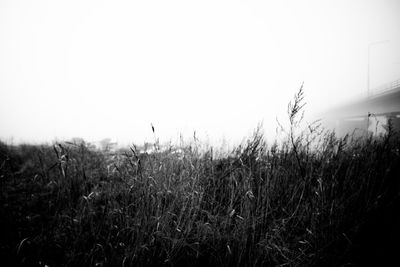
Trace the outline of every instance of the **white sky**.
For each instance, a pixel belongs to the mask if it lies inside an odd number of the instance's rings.
[[[320,110],[344,100],[365,95],[367,84],[367,52],[369,43],[385,40],[389,42],[371,46],[371,88],[400,78],[400,0],[328,1],[239,1],[235,0],[167,1],[70,1],[29,1],[1,0],[0,5],[0,136],[1,140],[28,141],[51,141],[55,138],[65,139],[78,136],[92,142],[109,136],[120,142],[141,142],[152,139],[150,123],[154,124],[161,141],[174,140],[180,135],[192,136],[194,129],[201,138],[207,136],[213,142],[222,138],[235,142],[249,134],[259,121],[263,121],[268,136],[275,136],[275,117],[284,122],[288,102],[304,80],[308,112]]]

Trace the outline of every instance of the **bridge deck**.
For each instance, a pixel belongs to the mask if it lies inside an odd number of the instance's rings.
[[[335,128],[337,133],[340,135],[353,132],[358,129],[365,132],[370,131],[374,132],[374,134],[378,134],[378,130],[374,131],[373,129],[378,129],[377,125],[381,129],[379,133],[383,133],[388,120],[390,119],[395,130],[400,131],[400,82],[396,87],[372,96],[368,98],[336,108],[327,112],[322,116],[326,126],[330,128]]]

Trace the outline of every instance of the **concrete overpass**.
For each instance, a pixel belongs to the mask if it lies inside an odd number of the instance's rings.
[[[330,128],[334,128],[339,136],[349,133],[352,134],[353,132],[357,135],[362,135],[369,132],[375,135],[378,135],[386,132],[389,119],[390,119],[395,130],[400,131],[400,79],[387,85],[374,89],[374,93],[367,98],[344,105],[328,111],[321,116],[323,120],[324,125]]]

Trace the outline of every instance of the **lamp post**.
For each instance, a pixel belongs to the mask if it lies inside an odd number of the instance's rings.
[[[368,64],[367,69],[368,67],[367,74],[367,98],[371,97],[370,96],[370,55],[371,47],[375,45],[381,44],[389,42],[389,40],[381,40],[383,41],[378,41],[370,43],[369,42],[368,49]]]

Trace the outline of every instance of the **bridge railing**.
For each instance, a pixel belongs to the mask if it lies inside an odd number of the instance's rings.
[[[371,96],[379,95],[392,90],[396,88],[400,87],[400,79],[394,81],[380,86],[373,89]]]

